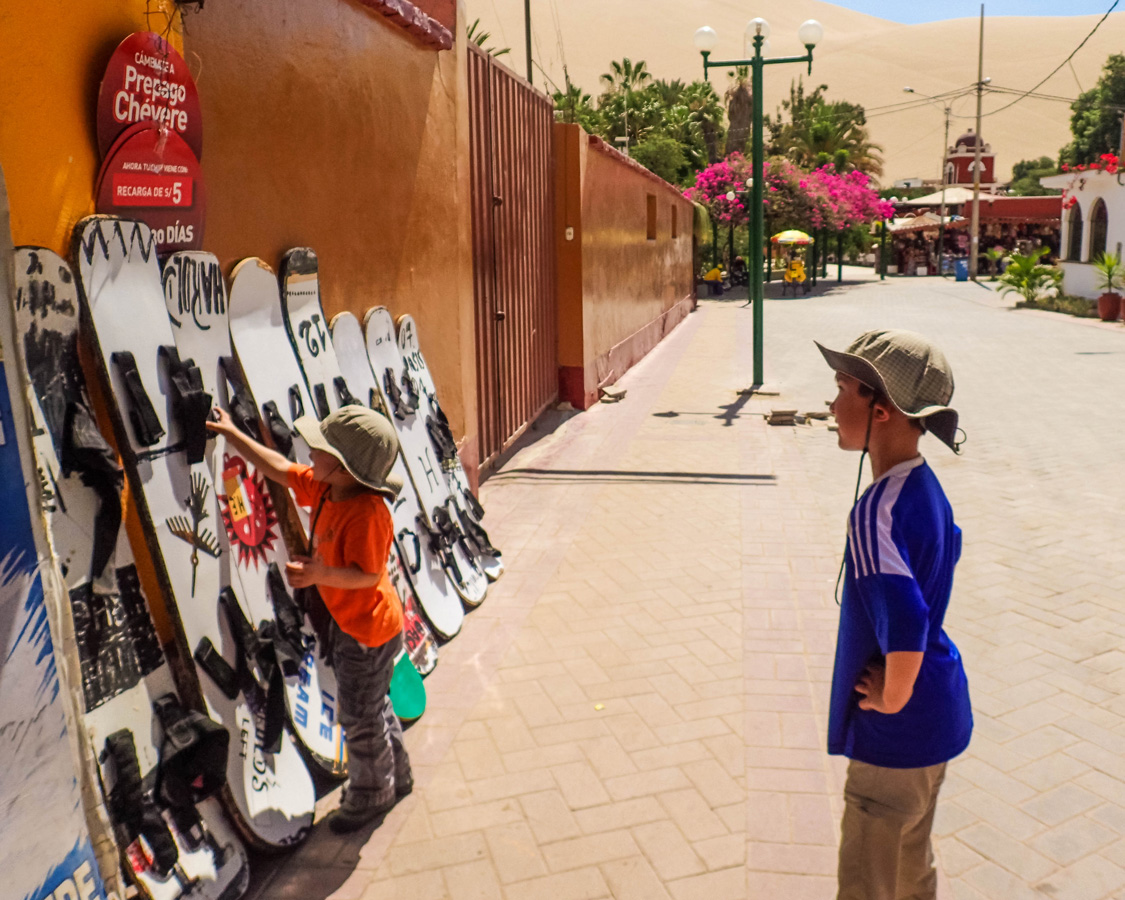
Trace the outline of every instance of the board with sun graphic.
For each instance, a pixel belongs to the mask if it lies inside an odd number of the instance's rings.
[[[223,457],[220,500],[224,526],[232,548],[237,553],[239,568],[264,568],[272,557],[278,537],[277,527],[278,521],[265,479],[260,473],[253,471],[246,461],[228,448]]]
[[[283,670],[287,719],[295,735],[307,751],[310,759],[332,776],[346,773],[346,755],[343,732],[336,718],[336,679],[310,622],[298,611],[281,575],[289,558],[279,528],[278,516],[264,477],[221,436],[211,436],[208,458],[220,507],[222,544],[229,549],[230,578],[254,628],[284,653],[301,661]],[[215,405],[226,410],[244,432],[257,440],[261,435],[258,407],[243,378],[241,368],[234,358],[230,339],[228,295],[217,257],[207,253],[190,251],[172,254],[163,265],[163,281],[166,309],[180,357],[192,359],[199,370],[203,388],[213,397]]]

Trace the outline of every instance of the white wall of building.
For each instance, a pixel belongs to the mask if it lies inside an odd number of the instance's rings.
[[[1118,182],[1118,175],[1111,175],[1101,171],[1062,174],[1039,179],[1042,185],[1049,188],[1066,189],[1077,201],[1077,208],[1081,210],[1083,226],[1080,260],[1065,259],[1070,246],[1070,234],[1071,209],[1063,209],[1060,245],[1060,265],[1064,274],[1063,291],[1070,295],[1096,299],[1102,291],[1096,287],[1096,274],[1090,260],[1092,231],[1090,219],[1095,202],[1100,198],[1105,202],[1107,214],[1106,250],[1121,255],[1125,244],[1125,186]],[[1119,175],[1125,182],[1125,171]]]

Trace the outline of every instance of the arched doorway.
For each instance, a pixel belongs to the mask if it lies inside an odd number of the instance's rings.
[[[1093,262],[1106,252],[1108,218],[1107,207],[1103,200],[1099,198],[1095,203],[1090,214],[1090,249],[1088,259]]]
[[[1076,203],[1070,209],[1068,217],[1068,234],[1066,260],[1081,261],[1081,255],[1083,232],[1083,219],[1080,205]]]

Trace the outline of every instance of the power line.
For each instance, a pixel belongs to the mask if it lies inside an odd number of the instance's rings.
[[[1005,110],[1018,103],[1028,95],[1034,92],[1067,65],[1102,25],[1117,6],[1121,0],[1114,0],[1111,6],[1093,28],[1071,53],[1047,76],[1023,94],[1004,106],[983,115],[988,116],[994,115]]]

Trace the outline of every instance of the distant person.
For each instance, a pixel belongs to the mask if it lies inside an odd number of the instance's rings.
[[[712,296],[720,296],[723,291],[723,274],[721,268],[716,265],[704,275],[704,281],[709,285],[709,294]]]
[[[219,433],[267,478],[292,489],[299,504],[312,508],[309,556],[292,556],[285,573],[292,588],[316,587],[330,615],[331,657],[338,687],[338,717],[347,739],[349,778],[341,806],[328,820],[334,833],[351,832],[389,812],[398,800],[412,791],[413,778],[400,724],[387,697],[396,659],[403,646],[403,608],[386,570],[394,532],[387,500],[393,501],[403,485],[391,472],[399,446],[393,426],[382,414],[354,404],[336,410],[320,422],[310,415],[299,418],[293,425],[309,446],[312,466],[299,465],[239,432],[226,412],[217,410],[218,420],[206,423],[209,430]]]
[[[928,431],[956,452],[957,412],[949,407],[954,385],[950,366],[939,349],[920,335],[902,331],[871,331],[860,336],[842,353],[816,344],[836,375],[838,393],[830,408],[836,418],[839,448],[870,455],[873,482],[855,504],[848,519],[838,634],[829,711],[828,752],[849,757],[838,869],[838,900],[935,900],[937,880],[930,838],[936,805],[948,761],[968,748],[973,724],[967,680],[959,652],[942,628],[963,539],[937,477],[918,452],[919,438]]]

